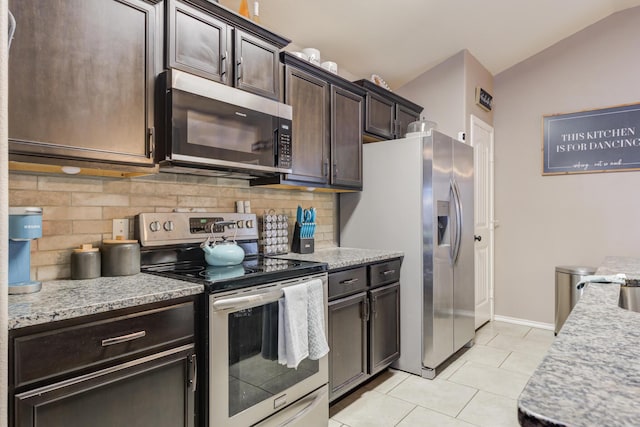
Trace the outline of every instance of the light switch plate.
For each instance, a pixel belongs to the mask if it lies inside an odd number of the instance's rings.
[[[123,236],[124,240],[129,238],[129,220],[125,218],[126,219],[112,219],[112,236],[114,240],[118,236]]]

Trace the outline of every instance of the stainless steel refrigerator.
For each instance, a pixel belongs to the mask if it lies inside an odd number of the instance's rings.
[[[474,264],[473,147],[436,131],[428,133],[417,133],[402,139],[365,144],[363,148],[363,192],[340,194],[340,246],[347,247],[400,250],[405,253],[400,276],[401,290],[401,356],[393,367],[427,378],[434,378],[438,367],[457,351],[467,344],[471,344],[474,336]]]

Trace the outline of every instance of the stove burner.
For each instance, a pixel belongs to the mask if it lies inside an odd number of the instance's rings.
[[[201,273],[205,268],[204,266],[190,265],[178,265],[173,268],[174,273],[196,273],[200,272]]]
[[[243,276],[248,270],[241,264],[238,265],[213,267],[215,266],[208,267],[203,271],[199,271],[199,276],[203,276],[205,280],[209,281],[213,281]]]

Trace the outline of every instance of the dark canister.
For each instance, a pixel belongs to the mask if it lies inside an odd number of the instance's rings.
[[[74,250],[71,255],[71,279],[93,279],[101,276],[101,255],[98,248],[94,248],[91,244],[83,244],[82,247]]]
[[[123,276],[136,274],[140,272],[140,247],[137,240],[104,240],[102,248],[102,275],[106,277],[115,276]]]

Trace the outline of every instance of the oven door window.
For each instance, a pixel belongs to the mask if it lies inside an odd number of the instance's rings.
[[[271,398],[284,391],[291,386],[319,372],[319,361],[306,359],[301,362],[297,369],[288,368],[278,363],[278,302],[268,304],[239,311],[228,314],[229,354],[229,418],[234,415],[266,399]]]
[[[264,166],[274,166],[275,153],[274,136],[278,126],[277,119],[270,115],[173,89],[172,94],[172,150],[174,154],[188,155],[197,157]]]

